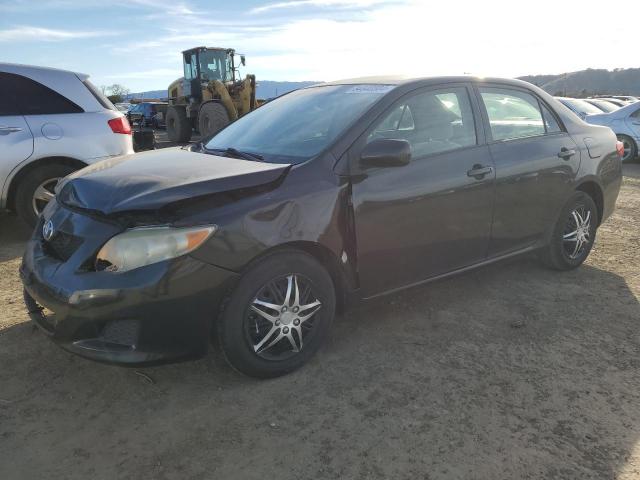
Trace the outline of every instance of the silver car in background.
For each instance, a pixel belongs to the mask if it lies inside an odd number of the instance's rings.
[[[592,124],[606,126],[612,129],[624,146],[624,154],[622,158],[622,162],[631,161],[637,158],[639,152],[638,147],[640,144],[640,102],[635,102],[610,113],[605,113],[590,115],[586,117],[585,121]]]
[[[583,100],[595,106],[600,110],[605,113],[610,113],[620,108],[620,106],[608,100],[596,98],[587,98]]]
[[[602,110],[590,103],[582,99],[578,99],[566,97],[555,97],[557,100],[567,107],[577,115],[583,120],[584,120],[587,115],[596,114],[602,113]]]
[[[54,195],[54,189],[59,179],[81,168],[105,158],[133,153],[131,130],[127,120],[102,93],[89,82],[87,75],[62,70],[4,63],[0,63],[0,152],[0,208],[14,211],[28,224],[35,225],[40,212]]]

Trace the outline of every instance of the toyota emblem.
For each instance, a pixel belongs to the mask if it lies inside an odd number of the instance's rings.
[[[43,226],[42,232],[43,236],[44,239],[48,241],[53,237],[55,231],[53,223],[50,219]]]

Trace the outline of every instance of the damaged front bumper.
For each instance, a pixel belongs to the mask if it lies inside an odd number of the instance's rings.
[[[34,323],[55,342],[68,351],[98,361],[128,365],[139,365],[161,363],[200,356],[206,352],[209,342],[211,325],[215,319],[221,299],[236,280],[237,274],[203,262],[188,255],[121,273],[91,270],[88,266],[103,243],[117,232],[117,226],[57,207],[45,211],[58,227],[56,235],[80,240],[66,242],[63,246],[57,245],[55,236],[48,242],[44,240],[41,231],[42,222],[28,242],[20,270],[24,288],[25,304]]]

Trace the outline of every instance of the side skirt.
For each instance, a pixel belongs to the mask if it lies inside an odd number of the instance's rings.
[[[507,254],[489,259],[458,269],[413,283],[382,292],[368,297],[361,297],[363,301],[395,293],[407,289],[428,283],[464,273],[468,271],[517,256],[534,251],[540,248],[540,245],[535,244],[525,248],[514,251]]]

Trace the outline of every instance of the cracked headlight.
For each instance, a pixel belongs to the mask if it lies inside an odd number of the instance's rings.
[[[103,270],[115,272],[123,272],[184,255],[196,249],[201,245],[216,231],[217,227],[212,225],[185,228],[163,227],[145,227],[131,229],[113,237],[101,248],[96,257],[95,268],[99,271]]]

